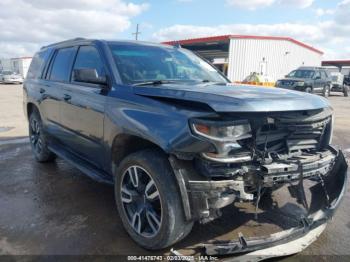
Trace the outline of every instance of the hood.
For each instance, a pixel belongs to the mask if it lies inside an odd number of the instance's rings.
[[[324,108],[330,106],[329,102],[324,98],[314,95],[301,92],[275,88],[227,85],[183,85],[168,84],[159,86],[135,86],[133,89],[135,94],[155,98],[165,98],[205,103],[217,112],[269,112],[286,111],[309,110]]]

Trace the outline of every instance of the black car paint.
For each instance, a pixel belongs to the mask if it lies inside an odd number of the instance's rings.
[[[87,175],[100,182],[113,183],[113,175],[118,164],[128,150],[150,144],[161,149],[169,155],[169,160],[174,171],[182,195],[185,214],[187,219],[198,219],[197,214],[191,210],[191,205],[186,192],[186,182],[181,169],[182,165],[186,166],[185,160],[194,159],[197,154],[204,152],[211,152],[215,150],[214,145],[209,141],[193,134],[189,124],[192,118],[220,118],[227,114],[238,119],[245,115],[256,115],[293,111],[316,110],[330,107],[329,101],[320,97],[288,90],[251,87],[247,86],[215,85],[211,83],[201,83],[194,85],[179,85],[171,83],[155,86],[135,86],[123,84],[120,78],[106,41],[88,40],[75,40],[43,48],[46,53],[46,60],[41,79],[27,79],[24,84],[24,108],[26,116],[34,105],[39,110],[44,127],[50,138],[49,143],[50,150],[62,157],[83,171]],[[58,82],[46,80],[50,65],[56,49],[65,47],[81,45],[92,45],[96,47],[105,66],[108,80],[107,85],[86,84]],[[203,202],[199,201],[196,208],[199,212]],[[143,44],[136,42],[124,42],[132,45]],[[215,194],[215,190],[210,189],[211,193]],[[219,188],[218,192],[224,190]]]
[[[123,85],[119,76],[106,42],[93,40],[82,40],[74,43],[74,46],[81,45],[92,45],[97,48],[104,63],[109,80],[108,86],[55,82],[44,79],[26,80],[24,84],[24,107],[26,111],[29,103],[39,108],[44,125],[51,137],[59,143],[61,147],[74,153],[97,168],[110,175],[112,181],[112,148],[118,136],[126,134],[146,140],[158,146],[168,153],[196,153],[212,147],[211,144],[192,134],[187,121],[193,117],[216,116],[221,112],[266,112],[304,109],[305,110],[329,107],[328,102],[312,95],[307,96],[288,90],[277,90],[262,88],[213,85],[204,83],[196,87],[181,85],[166,85],[154,87],[139,87]],[[53,59],[55,48],[72,46],[64,44],[46,48],[48,62]],[[47,61],[42,77],[45,79],[49,66]],[[183,107],[178,101],[189,101],[190,103]],[[64,99],[68,95],[71,99]]]

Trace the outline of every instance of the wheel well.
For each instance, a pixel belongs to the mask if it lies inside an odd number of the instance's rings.
[[[148,140],[141,138],[137,136],[125,134],[120,134],[115,137],[113,141],[112,148],[112,152],[113,172],[115,167],[117,167],[120,163],[126,156],[130,154],[144,149],[153,148],[160,150],[163,152],[165,151],[162,149],[156,144]]]
[[[30,116],[33,111],[36,110],[38,111],[38,109],[35,104],[31,103],[28,103],[27,106],[27,114],[28,120]]]

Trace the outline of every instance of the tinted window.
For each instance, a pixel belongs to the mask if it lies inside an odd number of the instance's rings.
[[[314,77],[315,78],[320,78],[321,76],[319,71],[316,71]]]
[[[74,66],[74,69],[96,69],[98,76],[102,76],[105,75],[105,72],[103,64],[99,54],[96,48],[92,46],[81,46],[79,49]]]
[[[45,64],[46,56],[47,56],[47,52],[40,52],[35,54],[32,60],[27,74],[27,78],[30,79],[36,79],[41,77],[42,71]]]
[[[56,54],[51,70],[50,77],[49,79],[55,81],[69,81],[70,75],[70,71],[73,59],[74,59],[75,52],[76,48],[74,47],[70,47],[72,48],[67,48],[59,49]]]
[[[301,78],[311,78],[313,77],[315,72],[313,70],[309,70],[299,69],[297,70],[295,70],[291,72],[288,76],[288,77]]]

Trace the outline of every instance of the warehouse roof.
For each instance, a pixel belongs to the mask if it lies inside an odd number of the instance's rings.
[[[223,41],[227,41],[230,39],[251,39],[270,40],[281,40],[293,42],[293,43],[313,51],[319,53],[319,54],[323,54],[323,52],[309,45],[303,43],[292,38],[288,37],[267,36],[245,35],[221,35],[219,36],[214,36],[198,38],[187,39],[162,42],[164,44],[168,44],[173,45],[177,44],[184,45],[200,43],[211,42]]]
[[[326,61],[322,61],[322,66],[334,66],[339,67],[346,66],[350,66],[350,60],[330,60]]]

